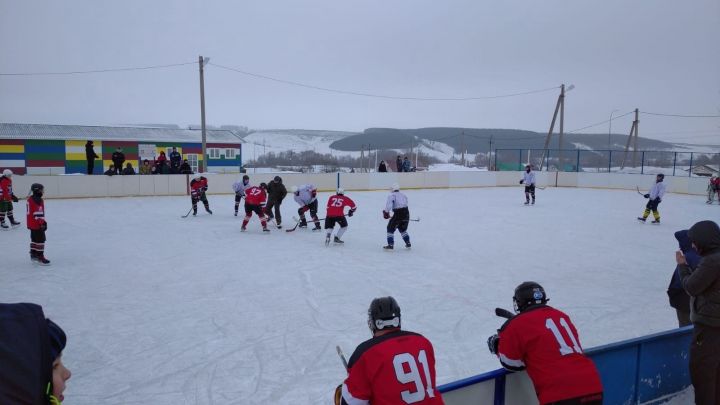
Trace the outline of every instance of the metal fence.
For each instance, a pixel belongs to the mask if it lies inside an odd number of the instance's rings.
[[[535,170],[573,172],[608,172],[638,174],[655,174],[662,173],[673,176],[710,176],[720,171],[720,153],[660,151],[645,151],[627,152],[619,150],[539,149],[496,149],[494,153],[494,169],[500,171],[512,171],[523,170],[526,164],[531,164]]]

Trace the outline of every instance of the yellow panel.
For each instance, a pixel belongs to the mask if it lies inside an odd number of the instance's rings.
[[[75,161],[86,160],[87,158],[85,152],[80,153],[78,152],[69,152],[67,153],[66,154],[66,160]]]
[[[0,153],[24,153],[24,145],[0,145]]]

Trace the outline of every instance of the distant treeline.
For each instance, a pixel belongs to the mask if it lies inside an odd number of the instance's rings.
[[[322,154],[312,151],[304,151],[300,152],[288,151],[276,153],[272,152],[266,154],[259,157],[255,160],[248,161],[244,166],[248,168],[257,167],[303,167],[324,166],[329,173],[341,167],[352,168],[357,170],[376,169],[375,162],[385,161],[389,171],[396,171],[395,161],[398,154],[396,151],[386,150],[377,151],[377,160],[375,154],[375,150],[371,153],[366,153],[364,157],[338,156],[334,156],[330,154]],[[419,152],[417,159],[417,167],[426,167],[431,164],[441,162],[439,159]],[[407,155],[401,154],[402,157],[407,156],[412,162],[415,167],[415,155]]]

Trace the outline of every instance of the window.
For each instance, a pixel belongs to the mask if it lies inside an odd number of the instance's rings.
[[[220,149],[216,148],[208,148],[207,151],[208,157],[211,159],[219,159],[220,157]]]
[[[196,154],[186,154],[185,158],[188,160],[188,164],[191,166],[193,173],[198,173],[198,155]]]
[[[226,149],[225,152],[225,158],[228,159],[235,159],[236,155],[236,149]]]

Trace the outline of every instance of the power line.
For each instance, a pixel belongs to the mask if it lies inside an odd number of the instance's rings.
[[[81,71],[57,72],[43,72],[21,73],[0,73],[0,76],[39,76],[62,75],[72,75],[83,74],[102,73],[143,70],[160,69],[181,66],[195,64],[198,62],[189,62],[187,63],[169,64],[137,67],[117,68]]]
[[[466,97],[454,97],[440,98],[418,97],[384,95],[360,92],[323,87],[287,80],[249,72],[234,68],[224,66],[212,63],[207,64],[223,69],[239,73],[244,75],[276,82],[301,87],[340,94],[368,97],[376,98],[400,100],[425,101],[467,101],[493,99],[505,98],[540,93],[558,89],[559,86],[516,93],[488,96]]]
[[[575,133],[582,130],[598,126],[604,124],[609,123],[610,121],[618,119],[634,113],[634,110],[619,116],[593,124],[577,129],[570,131],[566,132],[569,133]]]
[[[677,117],[684,118],[720,118],[720,115],[694,115],[674,114],[656,113],[650,112],[640,111],[640,113],[645,114],[657,116]]]

